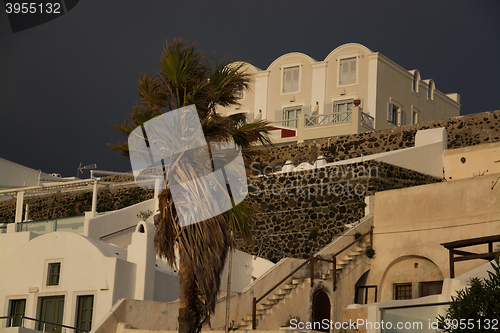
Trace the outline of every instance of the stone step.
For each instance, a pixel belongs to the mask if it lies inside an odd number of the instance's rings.
[[[286,295],[290,294],[291,290],[292,289],[280,289],[278,293],[280,295]]]
[[[298,286],[294,284],[287,284],[284,289],[290,290],[291,292],[291,290],[296,288]]]
[[[292,282],[292,284],[297,285],[302,283],[304,279],[293,279]]]

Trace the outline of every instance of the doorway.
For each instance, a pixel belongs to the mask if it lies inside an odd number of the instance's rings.
[[[41,298],[41,303],[39,313],[39,319],[47,323],[39,323],[37,329],[41,331],[48,332],[55,332],[60,333],[62,328],[61,326],[51,325],[53,324],[47,324],[50,323],[62,324],[63,320],[64,306],[64,296],[55,296],[51,297],[45,297]]]
[[[330,300],[326,292],[322,290],[318,290],[313,297],[313,306],[312,310],[313,324],[317,322],[323,323],[322,322],[325,318],[330,322],[330,317],[331,307]],[[324,332],[329,332],[329,328],[323,328],[321,324],[321,329],[314,329]]]

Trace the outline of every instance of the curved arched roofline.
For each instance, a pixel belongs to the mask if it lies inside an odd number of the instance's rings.
[[[426,260],[430,262],[436,266],[439,270],[442,275],[444,276],[443,272],[437,263],[433,260],[428,257],[426,257],[422,255],[406,254],[401,256],[394,259],[386,266],[380,279],[380,285],[382,285],[385,280],[390,269],[395,265],[408,259],[417,258]]]
[[[348,43],[339,46],[333,50],[325,57],[325,61],[335,53],[344,48],[355,46],[353,47],[357,47],[368,53],[374,53],[374,52],[365,46],[361,44],[357,43]]]
[[[258,72],[262,71],[261,69],[255,66],[248,62],[244,61],[235,61],[229,64],[231,65],[235,65],[237,66],[241,65],[241,66],[245,71],[247,67],[252,69],[256,72]]]
[[[58,231],[44,234],[34,238],[11,254],[14,255],[19,251],[24,251],[25,246],[37,246],[38,243],[54,242],[54,239],[64,235],[65,239],[64,241],[83,251],[88,251],[93,248],[95,251],[99,251],[103,256],[118,258],[126,260],[127,254],[126,249],[98,240],[87,237],[79,234],[68,232]]]
[[[419,70],[418,69],[414,69],[412,70],[408,70],[409,73],[413,75],[415,75],[415,73],[417,73],[419,77],[420,81],[421,79],[421,75]]]
[[[268,70],[268,71],[278,62],[287,57],[294,56],[300,56],[308,60],[312,63],[316,63],[317,61],[308,55],[304,53],[298,52],[292,52],[283,55],[274,60],[268,67],[266,70]]]

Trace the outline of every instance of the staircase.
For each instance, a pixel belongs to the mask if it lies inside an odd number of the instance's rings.
[[[269,294],[265,300],[261,300],[256,306],[256,322],[257,326],[269,315],[276,311],[276,313],[283,311],[289,312],[286,305],[292,302],[296,295],[306,290],[310,290],[311,282],[311,278],[296,278],[291,276],[288,281],[280,284],[281,288],[276,288],[274,292]],[[333,255],[336,259],[336,266],[335,273],[329,263],[328,269],[321,267],[318,272],[313,275],[314,281],[318,280],[327,281],[331,284],[336,273],[336,281],[343,275],[347,273],[351,264],[359,257],[363,255],[366,249],[370,247],[369,237],[365,237],[370,233],[367,233],[356,241],[350,243],[334,254]],[[253,317],[251,313],[243,317],[239,324],[239,329],[252,329],[252,325]],[[335,244],[332,243],[319,253],[324,253],[326,249]],[[371,214],[361,221],[374,216]],[[355,228],[348,231],[351,235]],[[332,256],[327,254],[325,252],[324,256]]]
[[[267,297],[267,300],[259,303],[256,309],[256,317],[257,321],[264,319],[265,315],[272,314],[273,307],[274,309],[279,304],[285,304],[288,299],[292,299],[294,294],[299,293],[301,289],[305,289],[308,283],[310,284],[311,280],[310,278],[293,278],[290,283],[285,285],[283,289],[280,289],[275,293]],[[252,316],[251,314],[242,319],[239,325],[239,329],[252,329]]]

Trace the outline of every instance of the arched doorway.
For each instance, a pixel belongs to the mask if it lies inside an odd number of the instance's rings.
[[[328,296],[326,292],[322,290],[318,290],[313,297],[312,311],[313,323],[318,322],[322,323],[323,320],[326,319],[330,321],[331,304]],[[329,332],[329,329],[325,329],[322,327],[319,329],[314,329],[325,332]]]

